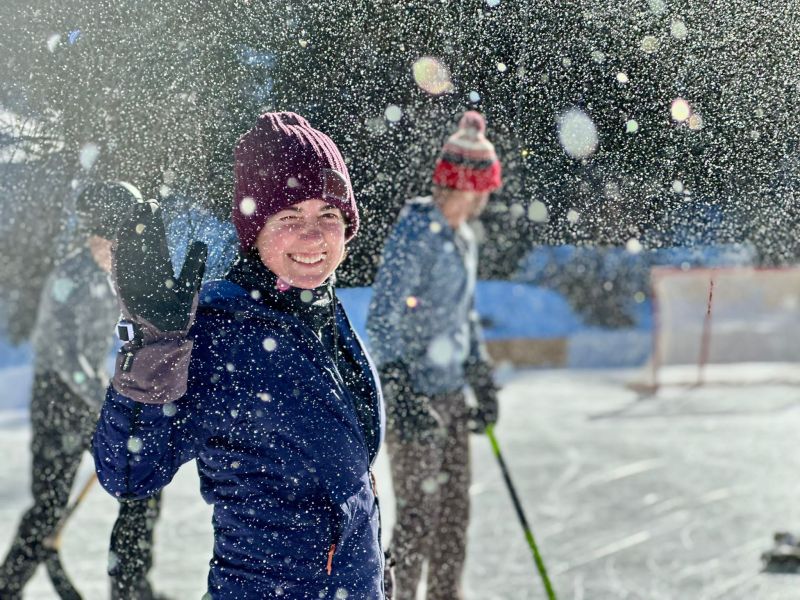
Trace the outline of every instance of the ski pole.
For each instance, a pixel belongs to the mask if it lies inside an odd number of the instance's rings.
[[[511,497],[516,512],[523,529],[526,540],[532,552],[536,566],[549,600],[556,600],[556,596],[548,575],[547,571],[522,507],[501,452],[497,439],[494,433],[494,429],[493,425],[488,425],[486,429],[486,433],[491,443],[493,452],[499,464],[506,485]]]
[[[82,600],[79,593],[69,578],[61,561],[59,553],[56,549],[48,549],[46,557],[44,561],[47,572],[53,586],[61,600]]]
[[[68,520],[83,501],[97,480],[97,475],[94,471],[84,484],[76,498],[65,510],[58,522],[52,533],[44,539],[43,544],[46,548],[53,549],[57,551],[60,549],[61,540],[61,536]]]
[[[44,539],[42,544],[46,550],[47,554],[44,562],[49,577],[57,593],[62,600],[81,600],[81,596],[67,574],[60,557],[59,553],[63,531],[70,517],[86,497],[97,480],[97,475],[95,471],[86,481],[75,499],[65,510],[51,534]]]

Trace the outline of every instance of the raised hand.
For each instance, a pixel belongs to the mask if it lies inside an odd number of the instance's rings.
[[[145,328],[150,326],[163,333],[189,330],[194,314],[195,298],[201,283],[207,256],[207,246],[201,242],[193,242],[189,248],[179,278],[174,276],[166,241],[166,236],[160,208],[153,200],[136,205],[120,225],[114,253],[113,276],[125,317]]]
[[[152,201],[136,205],[121,223],[114,248],[112,275],[126,322],[120,324],[120,330],[128,332],[127,341],[117,359],[113,385],[117,391],[138,402],[158,404],[175,401],[185,393],[188,379],[188,371],[193,342],[187,335],[194,319],[198,293],[205,267],[207,248],[202,242],[193,242],[189,249],[179,277],[174,277],[166,241],[164,226],[158,204]]]

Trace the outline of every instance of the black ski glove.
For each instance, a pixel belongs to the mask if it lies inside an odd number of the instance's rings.
[[[185,393],[192,342],[186,338],[194,318],[198,292],[205,268],[207,248],[201,241],[190,244],[179,278],[174,277],[160,209],[154,201],[136,204],[120,225],[114,248],[112,275],[125,321],[120,327],[123,332],[127,325],[128,340],[118,357],[113,383],[116,390],[137,401],[148,403],[163,403],[175,400]]]
[[[383,366],[379,371],[382,386],[386,400],[388,427],[396,432],[402,441],[407,442],[419,441],[443,427],[443,423],[439,414],[432,408],[429,398],[414,391],[411,385],[407,366],[401,362],[397,361]]]
[[[179,278],[174,278],[160,207],[153,201],[136,204],[130,214],[120,225],[114,254],[114,279],[120,300],[132,321],[146,325],[160,333],[188,331],[194,316],[194,302],[204,273],[208,247],[203,242],[194,242],[190,245]]]
[[[492,365],[484,361],[472,361],[465,364],[464,368],[467,381],[472,389],[478,405],[469,408],[469,428],[472,433],[484,433],[489,425],[496,425],[499,415],[498,397],[497,393],[499,389],[494,382]]]

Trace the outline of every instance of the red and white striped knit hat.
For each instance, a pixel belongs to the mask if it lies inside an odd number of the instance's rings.
[[[433,183],[438,186],[458,190],[489,192],[496,190],[501,186],[501,166],[493,146],[485,136],[486,123],[483,116],[475,111],[467,111],[461,118],[457,131],[448,138],[436,163],[433,175]]]

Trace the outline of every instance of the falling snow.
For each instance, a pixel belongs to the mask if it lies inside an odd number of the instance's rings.
[[[654,264],[689,271],[731,251],[753,268],[793,268],[800,263],[800,4],[783,0],[738,0],[706,3],[671,0],[595,0],[574,4],[500,0],[448,2],[222,2],[132,0],[110,3],[64,0],[9,0],[0,8],[2,60],[0,66],[0,282],[0,384],[11,389],[31,362],[28,345],[41,301],[67,306],[81,282],[68,277],[55,281],[48,298],[41,295],[47,275],[76,249],[75,197],[88,181],[129,180],[163,206],[174,259],[196,238],[211,244],[207,280],[223,276],[237,252],[235,237],[225,226],[233,201],[233,146],[262,111],[294,110],[331,135],[345,156],[361,215],[361,228],[337,274],[339,287],[370,286],[379,264],[383,243],[407,197],[430,194],[432,165],[462,111],[475,108],[487,117],[487,133],[503,163],[503,183],[474,227],[481,246],[480,279],[521,282],[553,301],[519,308],[540,323],[560,325],[577,320],[622,339],[653,303],[649,269]],[[775,527],[796,527],[790,436],[795,414],[779,402],[791,389],[735,390],[637,403],[614,374],[512,372],[499,429],[514,450],[513,464],[563,598],[791,598],[797,584],[759,575],[756,556]],[[482,544],[470,549],[466,596],[476,598],[536,598],[529,569],[487,448],[478,451],[472,536]],[[156,580],[179,598],[202,595],[209,550],[206,511],[188,474],[173,489],[180,508],[167,509],[178,528],[162,528]],[[100,598],[111,500],[94,495],[67,542],[71,564]],[[28,435],[24,411],[0,411],[4,450],[2,540],[25,506]],[[435,364],[447,364],[458,343],[436,335],[422,353]],[[259,365],[275,360],[284,339],[259,336],[254,341]],[[97,384],[100,374],[82,364],[66,373],[71,385]],[[214,385],[253,365],[223,360],[208,381]],[[263,415],[274,405],[273,390],[249,391]],[[134,456],[148,450],[149,439],[135,435],[123,442]],[[415,291],[396,298],[411,316],[421,309]],[[237,206],[244,216],[254,216],[257,202],[246,196]],[[752,412],[743,419],[723,398],[735,398]],[[162,405],[163,418],[180,418],[180,403]],[[603,343],[591,347],[594,355],[626,354]],[[541,345],[557,355],[562,339],[550,336]],[[512,297],[496,298],[500,314],[510,312]],[[30,594],[50,594],[39,574]],[[287,172],[286,188],[301,188],[303,180]],[[556,301],[574,312],[559,321]],[[429,234],[450,233],[435,221]],[[442,482],[430,480],[422,491],[435,491]],[[243,412],[225,410],[225,418],[242,419]],[[350,598],[346,589],[331,590],[335,598]],[[447,241],[442,251],[455,254],[460,249]],[[309,291],[300,300],[314,305]]]

